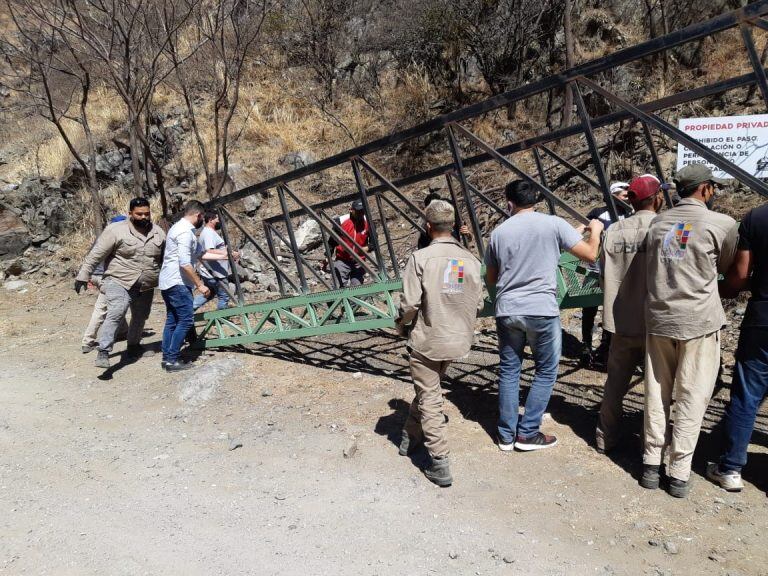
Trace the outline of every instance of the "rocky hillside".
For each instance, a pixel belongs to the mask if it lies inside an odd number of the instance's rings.
[[[17,17],[38,18],[37,37],[45,38],[45,20],[28,1],[15,0],[0,8],[5,60],[2,70],[0,137],[0,280],[39,274],[68,276],[94,239],[94,224],[124,210],[137,189],[151,197],[156,215],[172,211],[192,196],[204,199],[217,182],[223,182],[223,192],[271,177],[347,148],[563,69],[736,7],[739,2],[718,0],[691,6],[678,0],[661,0],[650,8],[625,0],[549,0],[537,3],[425,0],[319,0],[270,4],[251,1],[222,2],[231,28],[254,36],[237,61],[237,45],[228,44],[218,53],[209,41],[183,63],[183,74],[171,66],[151,92],[144,113],[134,118],[119,86],[100,70],[95,53],[87,111],[90,139],[73,102],[83,89],[61,82],[69,101],[56,93],[61,127],[53,123],[29,56],[29,30]],[[635,101],[652,99],[749,70],[737,31],[704,40],[638,64],[614,70],[609,79],[614,90]],[[476,120],[473,130],[499,145],[574,121],[561,94],[550,95]],[[624,125],[598,131],[609,176],[624,180],[650,164],[637,126]],[[375,157],[392,178],[431,166],[447,157],[444,141],[430,139],[412,142]],[[672,121],[682,115],[716,115],[764,111],[759,95],[738,90],[664,113]],[[311,180],[298,190],[311,201],[348,192],[354,184],[346,170]],[[203,37],[212,11],[201,1],[201,13],[179,23],[180,35],[169,39],[180,50]],[[273,289],[274,281],[245,245],[243,280],[250,291]],[[235,210],[248,218],[276,212],[276,199],[255,197],[241,203]],[[600,200],[554,169],[550,179],[568,187],[569,199],[585,207]],[[53,35],[48,50],[68,64],[66,47],[86,53],[82,39]],[[508,177],[499,171],[483,169],[472,175],[476,185],[492,189]],[[739,214],[754,198],[733,193],[721,201],[721,209]],[[588,166],[588,155],[566,141],[560,151],[578,166]],[[665,170],[673,168],[676,148],[657,134]],[[230,65],[238,63],[237,90],[221,89],[221,78],[233,79]],[[609,111],[598,97],[585,96],[592,114]],[[227,152],[221,155],[221,119],[229,116]],[[306,224],[306,250],[316,246],[310,225]],[[63,129],[80,158],[78,162],[60,136]],[[68,3],[54,0],[49,11],[64,10]],[[765,32],[755,32],[759,50],[765,45]],[[533,170],[532,157],[519,160]],[[417,200],[423,189],[407,190]],[[174,4],[173,0],[157,0],[156,5]],[[117,2],[130,9],[131,0]],[[209,152],[204,163],[201,146]]]

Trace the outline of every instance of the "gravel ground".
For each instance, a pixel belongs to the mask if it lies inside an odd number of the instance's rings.
[[[495,410],[493,333],[485,324],[473,354],[450,371],[445,390],[455,486],[443,490],[423,478],[424,455],[400,458],[393,442],[412,396],[401,342],[388,333],[358,334],[203,354],[192,372],[170,375],[160,370],[157,356],[102,373],[79,350],[79,339],[95,297],[71,295],[68,287],[33,287],[24,293],[4,291],[0,309],[0,350],[4,366],[0,379],[0,574],[259,574],[704,574],[727,575],[768,574],[767,526],[768,456],[765,414],[759,419],[742,494],[727,494],[701,477],[704,464],[720,450],[718,424],[727,389],[713,401],[695,463],[695,484],[690,499],[683,501],[637,487],[641,394],[637,388],[628,399],[627,440],[613,459],[598,455],[591,446],[596,404],[604,375],[577,367],[572,338],[567,338],[560,379],[544,427],[561,439],[556,449],[533,454],[501,453],[492,442]],[[157,346],[164,310],[158,301],[150,318],[147,342]],[[567,314],[564,327],[576,335],[578,319]]]

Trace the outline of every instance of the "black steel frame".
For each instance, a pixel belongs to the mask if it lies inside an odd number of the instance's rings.
[[[476,255],[482,256],[488,231],[483,229],[477,210],[482,206],[503,217],[505,207],[471,183],[466,169],[492,162],[537,187],[553,213],[559,212],[585,224],[586,218],[550,188],[544,156],[555,162],[552,166],[574,176],[601,192],[613,220],[618,217],[617,203],[610,193],[603,158],[594,131],[629,119],[640,125],[652,165],[660,180],[665,181],[651,129],[689,148],[758,194],[768,196],[768,185],[683,133],[660,116],[659,111],[738,88],[757,86],[768,109],[768,80],[753,39],[752,27],[768,30],[768,0],[760,0],[742,8],[572,68],[404,130],[209,201],[211,206],[219,210],[228,247],[227,219],[232,222],[274,269],[281,295],[311,292],[306,269],[326,289],[339,288],[333,273],[330,284],[298,250],[292,220],[301,217],[312,218],[320,225],[323,249],[329,262],[332,257],[329,239],[363,250],[325,211],[342,208],[354,200],[361,199],[370,227],[370,253],[364,258],[350,251],[352,257],[375,280],[399,279],[401,266],[386,210],[406,220],[413,230],[423,232],[424,211],[403,193],[403,187],[444,177],[457,213],[456,228],[468,217]],[[739,31],[752,72],[648,102],[632,104],[601,84],[595,76],[662,52],[736,27]],[[579,123],[498,147],[484,141],[462,124],[498,109],[550,91],[572,91]],[[368,158],[407,141],[437,133],[444,133],[452,162],[390,181]],[[311,206],[287,185],[349,163],[357,190]],[[275,190],[282,213],[263,219],[266,250],[226,206],[249,195],[266,193]],[[549,144],[571,137],[584,138],[595,178],[550,148]],[[584,99],[584,89],[602,97],[615,111],[596,117],[590,117]],[[510,156],[531,150],[537,173],[528,175]],[[289,247],[294,265],[290,270],[279,262],[274,237]],[[239,303],[244,304],[239,281],[236,285]],[[481,150],[473,155],[466,154],[469,147]],[[236,262],[230,257],[230,264],[236,270]],[[298,207],[290,209],[289,200]],[[454,179],[461,189],[454,188]]]

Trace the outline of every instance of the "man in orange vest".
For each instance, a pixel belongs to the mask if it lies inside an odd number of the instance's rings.
[[[356,200],[351,204],[349,215],[340,217],[337,227],[342,229],[346,234],[339,233],[343,242],[335,247],[335,259],[333,267],[339,286],[344,288],[357,286],[363,283],[365,272],[362,266],[351,255],[352,250],[360,259],[365,259],[365,249],[368,245],[369,233],[369,226],[365,214],[362,200]],[[355,247],[349,238],[353,238],[360,247]]]

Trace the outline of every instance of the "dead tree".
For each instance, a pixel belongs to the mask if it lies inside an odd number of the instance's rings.
[[[153,154],[147,128],[152,122],[150,108],[158,86],[174,71],[174,65],[166,56],[169,37],[185,27],[202,0],[69,0],[65,3],[72,9],[61,14],[65,32],[78,41],[89,56],[103,72],[103,79],[119,96],[127,111],[135,194],[143,195],[144,176],[141,162],[148,162],[152,169],[164,216],[169,212],[164,185],[162,160]],[[152,187],[148,180],[147,187]]]
[[[71,14],[67,0],[52,0],[46,7],[33,0],[7,0],[8,11],[13,25],[13,33],[0,40],[0,49],[7,65],[6,72],[12,86],[24,95],[24,99],[41,116],[52,123],[85,176],[85,185],[91,199],[93,215],[92,227],[97,236],[105,224],[105,214],[96,173],[96,145],[89,121],[88,104],[93,84],[93,74],[90,63],[72,37],[65,30],[65,21]],[[85,153],[76,146],[75,139],[81,129],[85,139]]]
[[[190,119],[198,153],[205,176],[207,195],[217,197],[226,183],[232,149],[247,119],[247,115],[238,131],[233,123],[241,100],[242,79],[247,67],[256,60],[255,49],[267,16],[276,4],[270,0],[259,0],[245,3],[241,0],[222,0],[214,5],[197,7],[188,31],[172,30],[170,21],[166,24],[168,31],[167,53],[174,69],[170,84],[181,94]],[[204,138],[207,133],[213,133],[212,146]],[[190,54],[190,34],[192,39],[191,44],[197,48]]]

